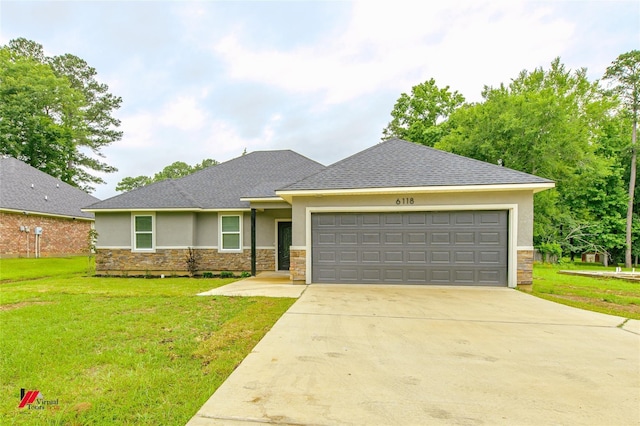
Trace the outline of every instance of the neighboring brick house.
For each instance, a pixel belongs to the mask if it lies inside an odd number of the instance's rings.
[[[288,271],[292,279],[312,283],[358,283],[516,286],[532,282],[533,252],[533,194],[555,186],[550,180],[393,138],[326,167],[291,151],[254,152],[179,179],[158,182],[94,204],[85,209],[96,214],[97,245],[96,270],[98,274],[185,274],[187,270],[186,256],[190,249],[196,253],[199,271]]]
[[[94,213],[80,211],[82,207],[95,203],[100,200],[83,191],[30,166],[23,162],[11,157],[0,157],[0,257],[45,257],[88,254],[88,234],[94,223]]]

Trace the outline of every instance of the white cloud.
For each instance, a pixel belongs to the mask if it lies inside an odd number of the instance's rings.
[[[208,129],[204,134],[207,136],[201,146],[204,157],[212,158],[222,161],[239,156],[246,148],[248,152],[262,150],[273,149],[276,144],[275,137],[281,118],[277,113],[272,115],[269,120],[262,129],[261,133],[254,137],[248,138],[241,136],[241,130],[230,122],[223,120],[215,120],[208,125]]]
[[[205,125],[207,117],[207,112],[198,104],[198,100],[194,97],[180,96],[171,100],[165,104],[159,118],[159,123],[164,126],[172,126],[184,131],[193,131],[201,129]]]
[[[157,118],[152,112],[142,112],[137,114],[127,116],[122,118],[122,122],[121,129],[124,136],[122,140],[114,144],[127,150],[152,147],[156,139],[154,133],[157,128]]]
[[[230,77],[240,80],[247,80],[275,86],[292,93],[322,93],[326,105],[341,103],[384,88],[395,90],[408,90],[410,86],[431,77],[442,79],[448,84],[463,81],[473,82],[474,87],[453,87],[469,94],[481,92],[483,82],[495,80],[502,81],[530,64],[536,66],[548,63],[553,57],[548,57],[549,45],[553,45],[559,53],[570,43],[573,27],[570,23],[550,16],[548,7],[526,5],[519,2],[499,2],[483,3],[467,1],[439,3],[427,2],[354,2],[351,18],[344,28],[333,28],[318,44],[288,50],[283,48],[255,48],[244,42],[245,34],[237,31],[214,43],[213,50],[225,63]]]

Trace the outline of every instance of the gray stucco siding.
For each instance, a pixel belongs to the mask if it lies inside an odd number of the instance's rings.
[[[155,226],[156,234],[156,247],[190,247],[194,246],[195,223],[195,213],[189,212],[158,212],[156,215],[156,222]]]
[[[131,247],[131,212],[106,213],[96,212],[96,218],[95,227],[98,234],[97,247]]]
[[[291,219],[291,209],[274,209],[272,210],[266,210],[263,212],[257,212],[256,219],[256,246],[264,248],[276,248],[276,221],[280,219],[284,220],[287,219]],[[245,240],[244,246],[246,247],[250,246],[251,241],[249,235],[249,239]]]
[[[215,247],[218,243],[218,215],[214,212],[206,212],[204,213],[197,213],[195,217],[194,247]]]

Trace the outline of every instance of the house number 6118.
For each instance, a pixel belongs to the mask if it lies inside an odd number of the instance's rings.
[[[398,198],[396,201],[396,205],[413,205],[414,203],[414,198],[412,197],[408,198]]]

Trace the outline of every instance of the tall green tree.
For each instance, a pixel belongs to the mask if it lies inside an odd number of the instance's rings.
[[[631,143],[629,148],[631,153],[630,174],[628,189],[628,200],[626,218],[626,234],[625,267],[631,267],[632,263],[632,245],[635,189],[636,181],[637,157],[637,143],[636,145],[638,117],[640,108],[640,50],[634,50],[619,55],[617,59],[608,67],[603,78],[614,83],[614,92],[619,95],[624,107],[623,113],[629,117],[632,124]]]
[[[159,172],[150,177],[151,176],[124,177],[116,186],[116,191],[123,192],[132,190],[156,182],[169,179],[177,179],[191,174],[203,169],[217,165],[218,161],[211,159],[206,159],[192,167],[186,163],[179,161],[173,163],[165,167]]]
[[[446,132],[446,128],[441,124],[448,118],[451,113],[464,104],[465,100],[462,94],[456,91],[450,91],[449,86],[440,89],[433,78],[413,87],[410,94],[402,93],[391,112],[392,120],[383,130],[383,140],[395,137],[428,146],[432,146],[442,138]]]
[[[625,201],[625,195],[620,189],[620,179],[623,173],[615,157],[603,155],[604,146],[614,135],[611,113],[616,103],[598,84],[587,79],[585,69],[570,71],[556,58],[547,69],[539,68],[532,71],[522,71],[508,86],[484,87],[483,102],[459,108],[450,115],[447,125],[450,130],[435,147],[492,163],[501,163],[510,168],[556,180],[556,189],[536,194],[534,241],[538,244],[549,242],[561,243],[566,251],[578,251],[590,244],[614,250],[622,247],[621,235],[622,231],[621,211]],[[582,238],[574,238],[579,230]]]
[[[105,183],[103,179],[92,172],[110,173],[117,170],[99,159],[104,158],[101,150],[106,146],[120,139],[123,133],[117,129],[121,123],[112,115],[121,105],[122,99],[109,93],[107,84],[97,82],[97,72],[82,59],[70,54],[51,57],[45,56],[43,46],[33,41],[21,38],[11,41],[0,49],[3,53],[0,71],[0,101],[14,107],[3,108],[1,119],[7,123],[2,130],[13,143],[0,146],[1,153],[11,155],[71,184],[89,191],[93,189],[93,184]],[[48,122],[50,131],[52,126],[64,128],[65,144],[61,145],[63,140],[54,132],[25,127],[32,117],[47,117],[41,124]],[[64,103],[65,113],[59,113],[58,106],[45,102],[35,103],[26,101],[34,96],[35,89],[38,97]],[[58,79],[43,80],[37,76],[42,76],[45,69]],[[61,90],[66,93],[71,89],[73,101],[69,101],[69,96],[59,97]],[[23,70],[20,78],[15,77],[17,69]],[[64,152],[64,155],[55,156],[55,152]],[[43,164],[54,164],[47,169]]]
[[[74,161],[75,141],[78,133],[83,132],[83,114],[84,97],[78,90],[74,89],[66,78],[57,76],[50,67],[27,57],[13,57],[8,49],[2,48],[0,53],[0,149],[2,154],[8,154],[66,182],[73,182],[74,175],[68,165]]]

